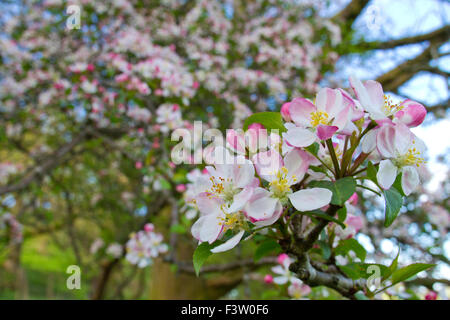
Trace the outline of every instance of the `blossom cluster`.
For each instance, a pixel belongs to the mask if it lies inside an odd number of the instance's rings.
[[[299,299],[306,296],[311,292],[311,288],[305,284],[299,279],[289,270],[289,266],[293,261],[288,255],[283,253],[278,256],[277,259],[278,265],[270,269],[277,276],[273,277],[271,274],[267,274],[264,279],[265,283],[269,284],[274,283],[278,285],[282,285],[289,284],[287,289],[289,296],[295,299]]]
[[[154,232],[154,224],[149,223],[144,226],[144,230],[139,231],[131,235],[129,240],[126,245],[126,258],[131,264],[136,265],[140,268],[147,267],[153,263],[153,259],[167,252],[168,248],[167,244],[163,243],[163,238],[162,234]]]
[[[246,132],[232,130],[227,133],[227,146],[217,146],[209,157],[211,163],[201,172],[197,170],[190,174],[191,184],[187,186],[185,198],[190,202],[190,209],[196,205],[201,215],[192,227],[192,234],[198,241],[212,244],[219,240],[225,241],[212,248],[212,252],[226,251],[236,246],[244,236],[278,223],[285,223],[293,212],[325,211],[332,201],[333,192],[319,183],[326,181],[334,182],[341,178],[350,177],[362,180],[370,180],[366,173],[368,158],[375,163],[376,173],[375,184],[381,191],[390,189],[398,177],[403,195],[409,195],[419,184],[418,167],[423,164],[425,147],[422,141],[414,135],[410,129],[421,124],[426,116],[426,109],[419,103],[409,100],[397,104],[385,95],[380,84],[371,80],[364,82],[352,77],[350,83],[355,96],[342,89],[322,88],[313,101],[305,98],[296,98],[282,106],[281,111],[285,129],[281,136],[273,133],[269,134],[260,123],[251,124]],[[346,221],[348,227],[344,230],[336,227],[336,234],[343,239],[353,236],[363,226],[360,218],[353,216],[350,211]],[[358,200],[355,195],[347,201],[349,207]]]

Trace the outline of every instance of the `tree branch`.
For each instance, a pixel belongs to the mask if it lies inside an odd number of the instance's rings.
[[[368,4],[369,0],[352,0],[347,6],[332,18],[333,20],[345,23],[349,25],[353,24],[353,23],[358,17],[361,13],[367,4]]]

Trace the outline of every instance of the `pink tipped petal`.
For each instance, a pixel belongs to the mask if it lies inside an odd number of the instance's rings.
[[[252,161],[254,164],[259,175],[264,179],[269,182],[273,180],[276,174],[284,164],[281,155],[277,151],[269,150],[270,151],[261,152],[257,154],[252,157]]]
[[[226,140],[229,147],[236,152],[240,154],[245,154],[245,141],[244,132],[237,132],[237,131],[233,129],[229,129],[226,133]]]
[[[254,188],[252,187],[247,187],[242,190],[242,191],[235,195],[234,195],[232,204],[230,206],[227,210],[228,213],[233,213],[242,210],[248,201],[249,201],[253,194]]]
[[[327,88],[322,88],[318,93],[316,99],[316,105],[318,110],[326,112],[331,117],[335,117],[341,113],[344,107],[342,93],[338,90]]]
[[[364,83],[364,85],[371,100],[372,105],[378,109],[379,110],[384,107],[384,93],[381,84],[378,82],[373,80],[369,80]]]
[[[385,190],[390,188],[394,182],[396,178],[397,172],[397,167],[389,160],[383,160],[380,162],[379,169],[377,175],[377,180],[380,186]]]
[[[255,175],[255,169],[251,161],[242,157],[237,157],[237,164],[232,165],[233,169],[232,170],[232,179],[235,186],[239,188],[243,188],[253,182],[253,179]]]
[[[371,153],[376,147],[376,143],[377,131],[376,129],[368,132],[363,138],[361,143],[362,145],[362,151],[367,154]]]
[[[233,248],[239,243],[243,236],[245,232],[246,231],[242,230],[241,231],[224,243],[212,249],[211,250],[212,253],[215,253],[227,251]]]
[[[416,189],[420,182],[419,176],[415,167],[409,166],[402,168],[402,175],[401,182],[403,191],[406,196],[410,195],[410,194]]]
[[[411,100],[407,99],[399,105],[404,108],[395,114],[395,118],[402,122],[409,127],[415,127],[421,124],[424,120],[427,112],[424,106],[419,103],[415,102]]]
[[[256,226],[261,227],[271,225],[277,221],[280,217],[282,215],[283,209],[283,208],[280,202],[278,201],[276,204],[276,206],[273,214],[270,218],[263,220],[253,222]]]
[[[339,128],[336,126],[332,126],[322,125],[322,124],[317,127],[317,135],[320,140],[326,140],[331,138],[335,132],[337,132]]]
[[[396,131],[394,127],[390,125],[386,125],[381,127],[377,130],[377,148],[380,155],[387,158],[391,158],[395,156],[395,137]]]
[[[307,99],[303,98],[297,98],[292,100],[289,106],[289,113],[292,119],[297,125],[301,126],[306,127],[310,125],[311,117],[312,112],[316,111],[316,106],[312,102]]]
[[[273,217],[278,202],[278,199],[271,197],[270,193],[265,194],[265,196],[261,196],[262,193],[258,193],[253,199],[252,198],[246,207],[246,212],[247,216],[252,223],[254,223],[258,221],[262,221],[267,220]]]
[[[223,201],[218,198],[214,197],[212,197],[208,194],[206,193],[202,193],[196,197],[196,203],[199,210],[203,215],[212,215],[217,216],[222,214],[222,210],[221,212],[220,207],[222,205]]]
[[[288,131],[283,133],[283,139],[284,137],[289,145],[297,147],[306,147],[310,145],[315,142],[317,138],[315,134],[309,130],[304,128],[298,127],[294,127],[296,128],[292,128],[288,129]]]
[[[197,221],[192,228],[193,236],[195,232],[198,236],[198,240],[202,242],[207,242],[212,243],[218,239],[222,231],[223,227],[220,223],[219,217],[214,215],[206,215],[199,218]],[[197,223],[200,226],[195,226]]]
[[[311,157],[306,151],[299,149],[293,149],[288,152],[284,158],[284,165],[288,171],[288,180],[290,185],[300,182],[303,178],[309,166],[311,161]],[[295,182],[294,180],[295,177]]]
[[[293,193],[288,196],[292,204],[297,210],[302,211],[309,211],[313,210],[318,209],[330,203],[332,197],[332,193],[330,190],[323,188],[313,188],[307,189],[297,191]]]

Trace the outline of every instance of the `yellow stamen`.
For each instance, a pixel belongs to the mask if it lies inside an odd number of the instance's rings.
[[[315,112],[311,112],[311,122],[310,122],[312,127],[317,127],[319,124],[328,125],[329,121],[329,119],[328,121],[329,116],[326,112],[320,111],[313,111]]]

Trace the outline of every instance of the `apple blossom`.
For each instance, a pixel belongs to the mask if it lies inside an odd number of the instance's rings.
[[[395,181],[398,172],[402,172],[401,183],[404,194],[409,195],[416,188],[419,183],[419,176],[416,169],[425,161],[423,157],[425,150],[425,144],[411,132],[407,126],[401,123],[384,125],[378,129],[377,136],[377,148],[379,153],[385,159],[380,162],[377,178],[378,182],[383,189],[389,189]]]

